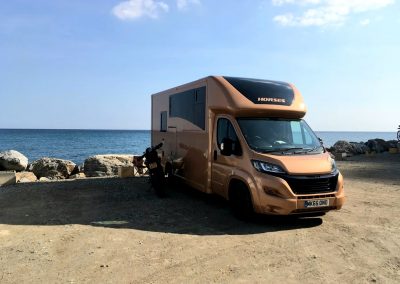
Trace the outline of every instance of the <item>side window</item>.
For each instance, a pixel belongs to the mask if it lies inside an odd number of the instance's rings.
[[[237,135],[233,126],[229,120],[225,118],[220,118],[217,123],[217,139],[218,147],[220,150],[220,146],[224,138],[228,138],[232,140],[233,144],[233,151],[235,155],[239,156],[242,154],[242,150]]]
[[[167,130],[167,111],[164,111],[160,113],[160,131],[162,132],[166,132]]]
[[[220,148],[221,143],[223,138],[227,137],[227,126],[228,120],[224,118],[220,118],[218,121],[217,130],[217,139],[218,147]]]
[[[179,93],[174,94],[169,97],[169,117],[175,117],[187,120],[205,131],[205,125],[206,111],[205,107],[206,97],[206,87],[199,87],[201,88],[194,89]]]

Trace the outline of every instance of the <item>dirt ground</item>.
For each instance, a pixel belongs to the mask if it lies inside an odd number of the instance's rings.
[[[258,217],[253,223],[244,223],[235,219],[230,213],[227,203],[217,198],[203,195],[181,186],[169,190],[170,198],[156,199],[145,178],[123,179],[99,179],[46,183],[24,184],[0,188],[0,283],[158,283],[162,282],[197,283],[217,282],[284,283],[304,282],[315,283],[400,283],[400,154],[381,155],[352,157],[350,161],[337,162],[345,178],[345,186],[348,198],[347,202],[342,210],[329,213],[322,217],[294,218]]]

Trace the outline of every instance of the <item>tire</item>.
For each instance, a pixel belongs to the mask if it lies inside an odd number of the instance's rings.
[[[165,179],[164,174],[162,170],[158,170],[153,176],[151,176],[152,185],[154,189],[157,196],[161,198],[166,197],[165,186]]]
[[[166,164],[165,168],[166,180],[167,185],[170,186],[175,184],[175,178],[173,174],[173,170],[171,164],[167,163],[169,164]]]
[[[233,212],[234,216],[243,221],[248,221],[252,219],[254,215],[253,205],[250,193],[246,186],[242,183],[236,183],[231,186],[229,197],[229,200],[232,212]]]

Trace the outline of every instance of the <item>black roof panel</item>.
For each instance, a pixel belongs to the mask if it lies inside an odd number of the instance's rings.
[[[254,103],[257,104],[265,104],[284,105],[288,106],[292,104],[294,97],[294,91],[292,87],[287,83],[283,82],[266,80],[234,77],[228,77],[224,76],[223,78],[226,80],[237,90],[244,96]]]

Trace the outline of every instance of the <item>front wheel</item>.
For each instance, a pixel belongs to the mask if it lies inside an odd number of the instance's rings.
[[[244,184],[238,183],[240,184],[233,185],[230,191],[229,198],[230,205],[233,213],[238,219],[245,221],[249,221],[253,217],[254,213],[252,201],[249,190],[247,188]]]

